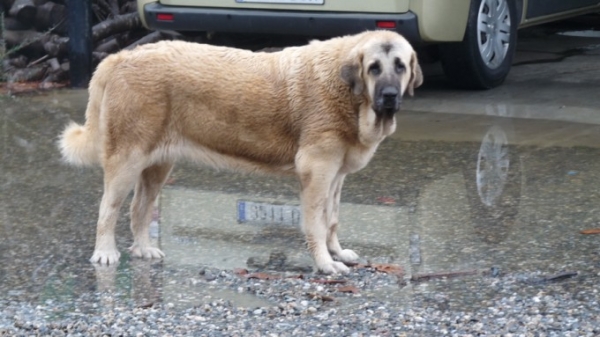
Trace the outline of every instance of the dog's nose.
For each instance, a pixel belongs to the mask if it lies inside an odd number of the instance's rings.
[[[382,91],[382,95],[384,99],[384,101],[392,101],[396,99],[399,93],[398,89],[396,87],[390,86],[386,86]]]

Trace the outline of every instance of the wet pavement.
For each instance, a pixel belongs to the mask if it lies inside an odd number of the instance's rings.
[[[386,287],[363,287],[362,296],[341,301],[336,305],[352,307],[369,298],[384,298],[406,307],[430,303],[443,309],[458,308],[478,311],[495,296],[494,276],[510,275],[532,285],[530,293],[566,293],[584,297],[600,280],[600,235],[581,235],[580,230],[600,227],[600,61],[600,38],[590,37],[556,51],[556,46],[531,43],[519,56],[528,60],[515,68],[504,87],[485,92],[465,92],[450,90],[433,74],[429,83],[415,94],[398,117],[398,130],[382,144],[371,163],[363,170],[347,178],[342,195],[340,242],[358,252],[365,261],[402,265],[406,280]],[[258,214],[256,221],[240,222],[240,201],[285,207],[292,214],[296,209],[298,184],[294,179],[248,176],[203,168],[183,163],[177,166],[159,198],[152,237],[166,254],[164,261],[146,261],[130,258],[126,251],[132,241],[126,208],[122,212],[118,225],[117,243],[122,256],[118,267],[94,267],[87,261],[93,250],[97,212],[102,191],[101,169],[78,169],[62,164],[55,142],[60,131],[70,118],[82,123],[87,94],[79,90],[62,90],[13,98],[1,97],[2,117],[0,124],[0,300],[39,305],[59,302],[66,304],[56,317],[69,317],[117,305],[142,306],[170,302],[177,310],[192,307],[218,297],[245,307],[268,306],[268,300],[254,294],[196,284],[204,268],[268,270],[310,274],[311,263],[295,220],[278,221],[273,214]],[[427,273],[474,271],[474,275],[420,282],[411,281],[411,276]],[[568,271],[578,274],[552,286],[536,284],[536,278]],[[538,54],[557,54],[576,48],[579,52],[556,62]]]

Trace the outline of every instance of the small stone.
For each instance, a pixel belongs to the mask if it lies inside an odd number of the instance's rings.
[[[212,273],[213,272],[207,271],[204,273],[204,277],[206,281],[210,281],[209,282],[214,280],[217,279],[217,276]]]

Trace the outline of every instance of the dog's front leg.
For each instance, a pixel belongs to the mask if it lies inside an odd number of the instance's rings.
[[[329,200],[329,209],[328,213],[331,213],[328,223],[327,243],[328,249],[334,259],[342,262],[347,265],[353,265],[357,264],[359,257],[353,250],[347,249],[342,249],[338,239],[337,232],[339,225],[339,215],[341,192],[345,176],[340,174],[335,178],[331,187],[331,192]]]
[[[331,196],[331,186],[339,171],[341,158],[335,158],[335,153],[323,153],[323,151],[304,151],[298,154],[296,164],[302,187],[301,197],[302,211],[302,228],[305,234],[308,248],[314,260],[318,270],[326,274],[343,273],[349,272],[349,268],[341,262],[334,261],[327,246],[327,237],[331,210],[328,206]]]

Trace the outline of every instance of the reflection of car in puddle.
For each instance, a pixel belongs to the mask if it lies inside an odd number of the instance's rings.
[[[509,145],[507,134],[501,126],[493,125],[484,135],[476,159],[471,162],[465,173],[465,180],[471,212],[471,218],[478,234],[487,242],[499,242],[505,239],[511,226],[515,221],[520,201],[521,189],[521,162],[514,151]]]

